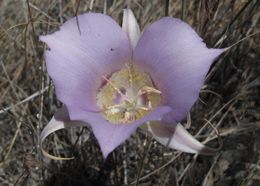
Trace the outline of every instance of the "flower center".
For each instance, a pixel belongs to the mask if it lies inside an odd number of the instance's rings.
[[[149,113],[154,108],[160,104],[161,98],[161,92],[154,86],[150,76],[142,71],[138,70],[132,64],[128,64],[120,70],[113,73],[109,78],[103,77],[105,81],[104,85],[101,86],[97,94],[97,104],[101,109],[103,114],[108,121],[115,124],[126,123],[130,123],[141,118]]]

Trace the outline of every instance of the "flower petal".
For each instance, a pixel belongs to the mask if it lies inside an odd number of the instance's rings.
[[[140,29],[136,19],[131,9],[124,9],[123,12],[123,18],[122,29],[127,33],[131,43],[131,44],[134,49],[139,39],[141,34],[140,33]]]
[[[53,117],[48,124],[43,130],[40,136],[39,143],[39,145],[41,149],[43,154],[47,157],[57,160],[68,160],[73,158],[66,158],[58,157],[51,155],[44,150],[42,146],[44,141],[48,136],[56,131],[61,129],[73,127],[88,126],[86,123],[79,121],[70,121],[67,108],[65,106],[61,108],[54,114],[54,116]]]
[[[215,154],[218,150],[219,149],[214,149],[206,146],[201,143],[195,139],[192,135],[189,134],[181,124],[171,125],[166,125],[153,122],[155,123],[148,124],[148,130],[158,142],[167,147],[185,152],[192,153],[196,153],[206,155],[211,155]]]
[[[78,16],[78,25],[76,18],[71,19],[61,26],[60,30],[50,35],[40,37],[40,40],[44,42],[49,46],[50,50],[46,52],[46,56],[47,70],[54,82],[58,99],[67,105],[76,105],[82,109],[97,110],[96,101],[96,92],[103,80],[102,77],[108,75],[114,71],[119,69],[131,59],[132,51],[131,46],[126,33],[121,28],[111,17],[102,14],[92,13],[88,13]]]
[[[107,121],[105,119],[101,114],[92,112],[88,112],[81,110],[75,110],[75,108],[67,108],[70,110],[74,109],[74,112],[70,112],[70,118],[74,120],[81,120],[86,122],[90,124],[94,134],[100,146],[104,158],[106,158],[110,152],[111,152],[128,138],[129,138],[132,133],[141,125],[146,122],[151,121],[159,121],[162,119],[163,115],[169,112],[170,112],[170,107],[157,107],[157,108],[146,116],[141,119],[134,122],[130,124],[114,124],[110,123]]]
[[[172,112],[166,115],[168,116],[163,119],[169,123],[181,121],[187,114],[198,97],[200,89],[203,85],[204,79],[209,69],[211,64],[225,49],[208,49],[203,41],[189,25],[178,19],[167,17],[154,23],[147,29],[145,31],[139,40],[134,52],[134,63],[150,73],[156,85],[162,93],[163,99],[163,103],[172,107]]]

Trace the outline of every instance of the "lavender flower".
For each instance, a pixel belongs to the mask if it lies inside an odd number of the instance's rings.
[[[131,10],[127,9],[124,12],[122,29],[110,16],[96,13],[88,13],[78,16],[78,25],[75,17],[68,21],[55,33],[45,36],[41,36],[40,40],[46,43],[50,49],[46,51],[45,55],[48,73],[54,82],[57,98],[65,105],[54,116],[41,134],[41,144],[48,135],[62,128],[81,126],[90,126],[101,148],[104,159],[112,151],[123,142],[142,125],[142,129],[147,130],[162,144],[172,148],[191,153],[211,154],[215,150],[205,146],[192,137],[179,122],[183,120],[197,99],[206,74],[213,60],[221,54],[225,49],[208,49],[203,41],[190,26],[178,19],[167,17],[161,19],[150,26],[141,34],[136,20]]]

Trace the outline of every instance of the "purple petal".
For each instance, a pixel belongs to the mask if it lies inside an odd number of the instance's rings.
[[[39,141],[40,140],[39,144],[42,151],[45,156],[56,160],[67,160],[72,158],[64,158],[58,157],[51,155],[45,151],[42,147],[42,145],[44,141],[48,136],[56,131],[61,129],[73,127],[88,126],[86,123],[79,121],[70,121],[70,120],[67,108],[64,106],[55,113],[53,117],[41,133],[40,137]]]
[[[218,149],[209,148],[198,141],[191,135],[189,134],[181,124],[171,125],[165,125],[158,123],[153,123],[148,125],[148,131],[152,133],[153,137],[160,143],[165,146],[170,148],[179,150],[185,152],[192,153],[196,153],[206,155],[212,155],[216,153]]]
[[[131,59],[132,51],[130,43],[127,35],[115,21],[110,17],[102,14],[92,13],[89,13],[78,16],[78,26],[76,18],[71,19],[61,26],[60,30],[50,35],[40,37],[40,40],[44,42],[49,46],[50,50],[46,52],[46,56],[47,70],[54,82],[58,99],[67,105],[71,105],[90,110],[97,110],[96,101],[96,92],[102,82],[102,76],[111,74],[114,71],[119,69]]]
[[[99,113],[89,112],[81,110],[77,110],[74,108],[67,108],[70,110],[74,110],[74,112],[70,112],[70,118],[74,120],[81,120],[86,122],[90,124],[94,134],[100,146],[104,158],[106,158],[110,152],[111,152],[128,138],[129,138],[132,133],[134,133],[137,128],[138,127],[144,123],[150,121],[159,121],[162,119],[163,115],[169,112],[171,108],[167,107],[157,107],[156,109],[141,119],[134,122],[130,124],[112,124],[105,120],[105,118]]]
[[[124,8],[123,17],[122,29],[127,33],[131,43],[131,44],[134,49],[140,37],[141,33],[140,34],[140,29],[136,19],[131,9],[125,9]]]
[[[146,71],[150,73],[156,85],[162,93],[163,99],[163,104],[171,106],[172,110],[164,119],[167,122],[179,122],[185,117],[198,97],[200,89],[203,85],[204,79],[214,59],[222,53],[225,49],[208,49],[203,41],[189,25],[177,19],[166,17],[152,24],[144,33],[141,37],[134,51],[134,63],[135,63]]]

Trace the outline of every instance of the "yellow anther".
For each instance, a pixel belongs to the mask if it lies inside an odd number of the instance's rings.
[[[153,87],[145,86],[143,87],[138,91],[138,95],[136,96],[144,95],[142,94],[150,93],[161,94],[161,91],[158,90]]]

